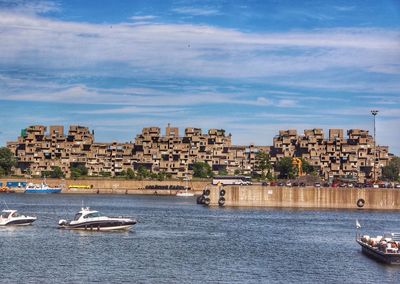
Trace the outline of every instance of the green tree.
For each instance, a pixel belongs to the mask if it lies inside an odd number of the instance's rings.
[[[161,181],[165,180],[167,176],[166,172],[161,171],[161,172],[158,173],[158,180]]]
[[[138,167],[137,173],[137,177],[140,179],[148,178],[150,176],[150,172],[143,166],[142,165]]]
[[[17,165],[16,160],[14,155],[9,149],[5,147],[1,147],[0,150],[0,168],[2,169],[3,175],[10,175],[12,172],[12,168],[16,166]]]
[[[4,176],[5,174],[5,172],[3,168],[1,166],[0,169],[0,177]]]
[[[390,161],[388,165],[382,168],[382,177],[384,180],[393,181],[399,181],[400,179],[399,175],[400,173],[400,158],[398,157],[393,157]]]
[[[84,176],[86,176],[88,173],[88,171],[84,164],[72,164],[70,169],[71,171],[71,178],[78,178]]]
[[[101,171],[99,174],[100,176],[105,177],[111,177],[111,172],[109,172]]]
[[[300,158],[302,162],[302,169],[303,173],[307,174],[311,174],[315,172],[315,170],[313,166],[306,160],[304,158]]]
[[[129,179],[134,179],[135,177],[135,173],[132,168],[128,168],[126,172],[126,177]]]
[[[199,178],[208,178],[213,176],[212,170],[209,164],[204,162],[195,162],[193,165],[193,176]]]
[[[257,170],[261,171],[261,178],[264,179],[265,177],[265,172],[266,170],[268,175],[269,174],[272,167],[270,160],[270,156],[268,153],[261,151],[256,154],[256,170]]]
[[[289,179],[290,178],[294,178],[296,171],[292,164],[292,158],[288,157],[284,157],[278,161],[276,165],[276,170],[279,171],[279,178]]]
[[[56,166],[55,165],[52,169],[50,177],[53,178],[64,178],[65,174],[64,173],[61,169],[60,167]]]

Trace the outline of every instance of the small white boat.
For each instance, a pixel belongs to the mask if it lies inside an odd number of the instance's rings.
[[[86,207],[87,208],[83,208],[75,215],[74,220],[70,221],[64,220],[63,219],[59,221],[59,227],[65,229],[85,230],[98,231],[123,230],[127,230],[137,223],[136,219],[132,219],[127,217],[110,217],[104,216],[99,212]]]
[[[194,193],[188,192],[189,187],[188,184],[188,183],[190,179],[186,177],[184,179],[186,183],[184,191],[178,191],[176,194],[176,196],[183,197],[190,197],[194,196]]]
[[[1,215],[0,216],[0,226],[18,225],[19,226],[32,224],[37,218],[35,217],[22,215],[17,212],[17,210],[12,210],[6,209],[8,210],[3,210]]]
[[[186,187],[185,191],[180,191],[176,193],[176,196],[183,197],[189,197],[194,196],[194,193],[188,192]]]

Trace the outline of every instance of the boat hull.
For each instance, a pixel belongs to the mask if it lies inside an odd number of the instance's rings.
[[[385,253],[376,249],[375,249],[367,244],[366,244],[359,240],[356,241],[360,244],[362,248],[362,252],[366,255],[380,262],[393,265],[400,265],[400,253]]]
[[[25,193],[60,193],[61,191],[61,189],[59,188],[53,188],[49,189],[27,189],[26,188]]]
[[[132,226],[136,224],[136,221],[123,221],[125,222],[118,221],[98,222],[94,221],[92,222],[83,223],[77,224],[70,224],[60,225],[60,228],[65,229],[76,230],[97,231],[105,231],[124,230],[129,230]]]
[[[30,225],[37,219],[35,218],[26,218],[24,219],[10,220],[6,222],[2,223],[0,223],[0,226],[23,226]]]

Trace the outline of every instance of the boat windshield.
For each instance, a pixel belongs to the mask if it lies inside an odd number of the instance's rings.
[[[101,217],[101,214],[98,212],[92,212],[94,213],[90,213],[84,216],[84,218],[90,218]]]
[[[9,216],[11,212],[3,212],[1,215],[2,218],[8,218],[8,216]]]
[[[74,218],[74,221],[76,221],[83,215],[81,213],[77,213]]]
[[[21,216],[18,212],[14,212],[12,215],[12,217],[20,217]]]

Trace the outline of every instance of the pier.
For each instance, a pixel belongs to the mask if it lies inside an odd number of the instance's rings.
[[[247,207],[277,207],[300,208],[342,209],[365,209],[388,210],[400,210],[400,190],[395,188],[335,188],[313,187],[285,187],[252,185],[250,186],[223,186],[225,187],[213,186],[209,186],[209,195],[204,197],[209,199],[209,206],[216,206]]]
[[[311,186],[303,187],[248,185],[212,186],[209,181],[192,181],[188,184],[178,180],[159,181],[155,180],[128,180],[106,179],[89,179],[69,180],[47,179],[49,185],[63,185],[62,194],[117,194],[158,195],[174,195],[188,186],[193,193],[199,197],[203,196],[208,206],[245,207],[272,207],[338,209],[363,209],[386,210],[400,210],[400,189],[396,188],[349,188],[315,187]],[[42,179],[33,179],[29,180],[18,180],[22,183],[27,182],[40,183]],[[16,193],[25,191],[21,188],[12,188]],[[6,184],[6,179],[0,179],[1,183]]]

